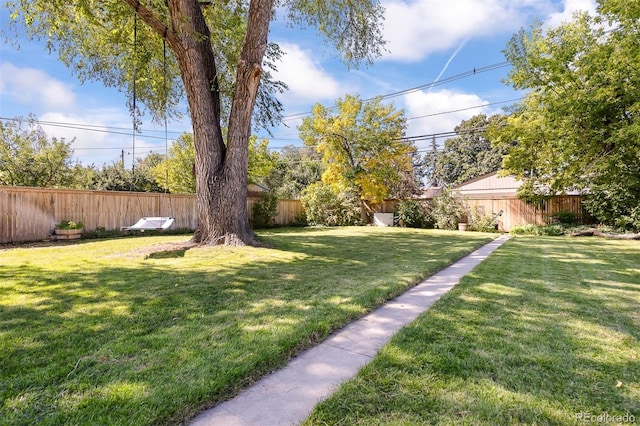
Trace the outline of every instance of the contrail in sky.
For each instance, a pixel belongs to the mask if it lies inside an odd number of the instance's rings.
[[[459,46],[452,54],[438,75],[435,79],[433,83],[435,83],[439,81],[439,80],[447,69],[450,64],[453,60],[467,43],[468,39],[465,39]],[[427,92],[429,94],[434,86],[432,85]]]

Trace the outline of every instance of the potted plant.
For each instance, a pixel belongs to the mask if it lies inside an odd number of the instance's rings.
[[[466,208],[462,207],[458,213],[458,230],[461,231],[467,231],[469,227],[468,222],[468,216]]]
[[[57,239],[61,240],[80,239],[83,228],[82,222],[78,222],[63,220],[55,225],[55,229],[54,232]]]

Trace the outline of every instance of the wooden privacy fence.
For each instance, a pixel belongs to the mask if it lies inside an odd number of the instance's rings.
[[[84,230],[91,231],[101,227],[111,231],[136,223],[141,217],[156,216],[175,216],[174,228],[195,229],[197,225],[196,196],[173,194],[77,190],[21,187],[0,187],[0,243],[10,243],[42,240],[50,237],[56,224],[63,220],[70,220],[84,223]],[[279,200],[276,223],[282,225],[289,224],[303,210],[299,200]],[[257,198],[248,198],[249,213]]]
[[[552,222],[552,215],[560,211],[568,211],[575,214],[580,222],[587,222],[591,219],[583,211],[581,196],[566,195],[564,196],[555,196],[545,202],[539,207],[535,207],[519,199],[515,196],[508,196],[476,197],[466,196],[461,198],[468,208],[479,207],[483,209],[486,214],[497,214],[503,212],[497,218],[500,231],[507,232],[517,226],[528,224],[544,225]],[[400,200],[386,200],[382,203],[375,206],[377,212],[396,212]],[[417,199],[420,201],[429,203],[433,199]]]
[[[87,232],[102,227],[108,230],[115,230],[136,223],[140,217],[157,216],[175,216],[174,228],[196,229],[197,223],[196,201],[194,195],[78,190],[0,186],[0,243],[8,243],[43,240],[50,237],[56,224],[63,220],[82,222]],[[588,218],[584,215],[581,196],[555,196],[538,208],[529,205],[515,197],[504,197],[463,198],[468,207],[481,206],[487,214],[502,212],[498,219],[500,231],[508,232],[517,225],[532,224],[543,225],[549,223],[553,214],[559,211],[570,211],[583,221]],[[276,225],[290,225],[303,210],[300,200],[279,200]],[[398,200],[388,200],[376,207],[379,212],[396,212]],[[247,204],[250,214],[259,197],[248,197]]]
[[[287,225],[293,223],[298,215],[300,215],[304,210],[299,199],[278,199],[277,214],[274,220],[277,225]],[[251,197],[247,199],[249,215],[251,216],[253,207],[260,199],[256,197]]]
[[[545,225],[552,222],[552,215],[561,211],[567,211],[575,214],[579,221],[583,222],[588,219],[583,211],[581,196],[564,195],[566,196],[555,196],[550,199],[545,201],[539,208],[526,203],[516,197],[472,198],[468,197],[464,199],[465,204],[471,209],[475,206],[482,207],[487,214],[503,212],[497,219],[500,231],[508,232],[515,227],[528,224]]]

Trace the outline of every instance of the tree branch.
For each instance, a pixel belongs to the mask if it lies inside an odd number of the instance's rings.
[[[145,6],[138,1],[140,0],[121,0],[126,4],[130,6],[140,19],[162,37],[166,39],[170,46],[174,46],[178,41],[177,37],[173,31],[169,30],[167,24],[157,17],[155,11]]]

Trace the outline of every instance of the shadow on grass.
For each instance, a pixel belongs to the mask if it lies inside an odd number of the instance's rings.
[[[189,250],[185,248],[180,249],[170,250],[162,250],[151,253],[145,256],[145,259],[160,259],[179,258],[184,257],[187,250]]]
[[[640,252],[630,243],[594,243],[575,240],[545,238],[511,240],[476,269],[418,320],[397,335],[361,373],[316,409],[306,424],[545,424],[580,424],[587,414],[640,418],[640,277]]]
[[[3,350],[0,360],[0,397],[4,400],[0,415],[9,424],[80,424],[84,423],[173,424],[186,421],[198,411],[234,395],[241,388],[283,364],[296,353],[325,338],[333,330],[339,328],[489,240],[486,236],[422,233],[417,237],[411,232],[363,231],[357,230],[310,231],[264,233],[273,250],[198,249],[159,253],[154,257],[86,260],[63,271],[33,261],[9,268],[0,264],[0,280],[10,284],[0,285],[0,342]]]

